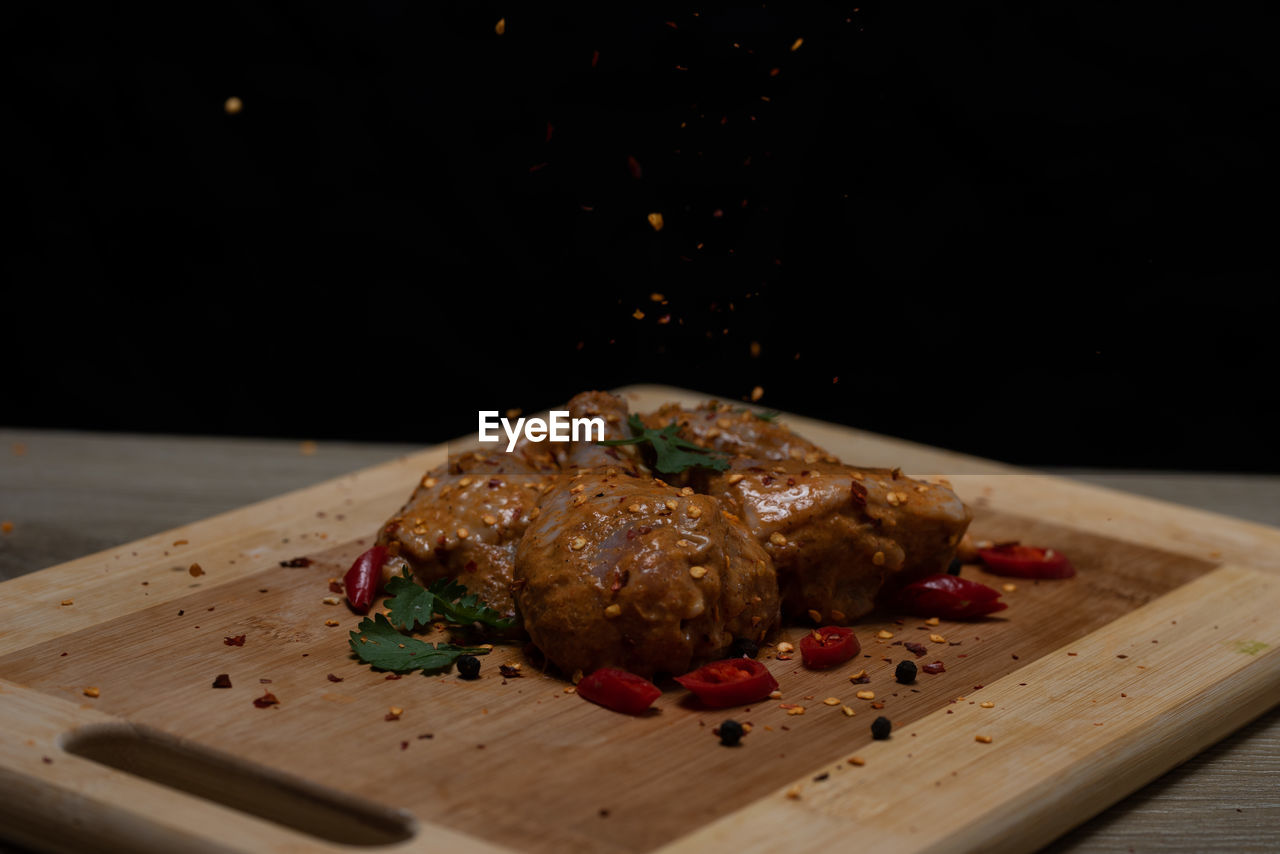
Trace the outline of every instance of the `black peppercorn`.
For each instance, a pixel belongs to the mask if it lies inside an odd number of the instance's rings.
[[[947,569],[947,573],[954,576],[959,576],[962,568],[962,564],[959,558],[953,558]]]
[[[892,728],[892,724],[890,720],[883,716],[875,718],[871,726],[871,732],[874,739],[879,740],[888,739]]]
[[[915,663],[909,660],[901,660],[897,666],[895,672],[895,677],[896,681],[902,684],[910,684],[914,682],[917,676],[918,671]]]
[[[723,722],[718,729],[721,744],[725,746],[737,746],[744,734],[744,727],[739,723],[730,719]]]
[[[459,676],[464,679],[471,680],[478,678],[480,669],[480,661],[475,656],[469,655],[463,655],[457,659],[456,665]]]
[[[757,642],[745,637],[740,637],[734,639],[730,647],[730,657],[733,658],[745,657],[754,659],[758,656],[759,648]]]

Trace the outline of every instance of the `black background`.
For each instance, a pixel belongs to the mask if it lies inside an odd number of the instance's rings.
[[[763,5],[699,8],[620,3],[562,9],[521,4],[383,2],[324,7],[307,3],[123,8],[10,3],[0,38],[9,72],[5,172],[10,224],[4,259],[2,423],[17,426],[439,442],[474,430],[476,409],[547,408],[583,389],[659,381],[737,399],[762,386],[761,404],[1017,463],[1280,471],[1270,418],[1275,409],[1276,53],[1259,7],[1169,3],[1146,8],[1107,3]],[[244,99],[239,115],[223,110],[228,96]]]

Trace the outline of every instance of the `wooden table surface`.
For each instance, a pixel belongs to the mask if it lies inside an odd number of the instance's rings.
[[[7,579],[370,466],[420,448],[406,445],[127,435],[0,429],[0,578]],[[1082,825],[1046,849],[1053,852],[1234,851],[1280,851],[1280,707]],[[1060,471],[1053,473],[1280,527],[1280,476]],[[0,851],[21,851],[0,843]]]

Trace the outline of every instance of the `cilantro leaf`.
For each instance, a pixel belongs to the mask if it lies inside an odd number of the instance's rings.
[[[782,414],[777,410],[759,411],[751,409],[748,407],[740,407],[731,411],[738,413],[745,413],[749,412],[757,418],[764,421],[773,422]]]
[[[441,579],[432,584],[428,590],[435,596],[435,611],[450,622],[462,624],[480,623],[491,628],[502,630],[511,628],[515,623],[514,619],[504,618],[501,613],[480,601],[477,594],[467,594],[466,588],[455,580]]]
[[[662,473],[672,475],[679,474],[689,468],[700,467],[720,471],[726,470],[729,466],[727,454],[700,446],[677,435],[678,425],[674,422],[659,430],[648,429],[636,414],[632,414],[628,422],[634,435],[626,439],[599,441],[600,445],[611,446],[650,443],[655,455],[655,468]]]
[[[433,644],[409,637],[399,632],[383,614],[379,613],[372,619],[367,618],[360,623],[355,631],[349,633],[351,649],[359,659],[379,669],[402,673],[420,669],[427,672],[441,670],[451,665],[463,655],[485,655],[490,650],[480,647],[461,647],[446,643]]]
[[[430,624],[433,614],[438,614],[446,621],[459,624],[479,623],[497,630],[505,630],[514,626],[514,620],[503,617],[501,613],[482,602],[476,594],[468,594],[466,588],[455,580],[440,579],[425,588],[414,581],[407,569],[403,574],[392,578],[385,587],[392,597],[386,602],[391,622],[409,631]]]

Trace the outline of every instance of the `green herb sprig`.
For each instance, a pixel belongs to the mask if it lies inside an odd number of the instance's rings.
[[[499,631],[511,628],[514,622],[479,600],[475,594],[467,594],[465,587],[454,580],[441,579],[426,587],[417,584],[406,570],[404,574],[391,578],[386,587],[391,596],[386,603],[390,617],[381,613],[365,619],[349,635],[349,644],[356,657],[378,669],[402,673],[418,670],[430,673],[447,668],[464,655],[486,655],[489,650],[482,647],[464,647],[446,643],[428,643],[404,633],[430,624],[435,614],[449,622],[459,624],[481,624]]]
[[[659,430],[647,428],[636,414],[632,414],[628,422],[634,435],[630,438],[600,441],[599,445],[614,446],[650,443],[655,455],[655,468],[661,473],[671,475],[679,474],[690,468],[699,467],[722,472],[729,467],[728,455],[723,452],[708,449],[693,443],[677,435],[678,425],[674,422]]]

